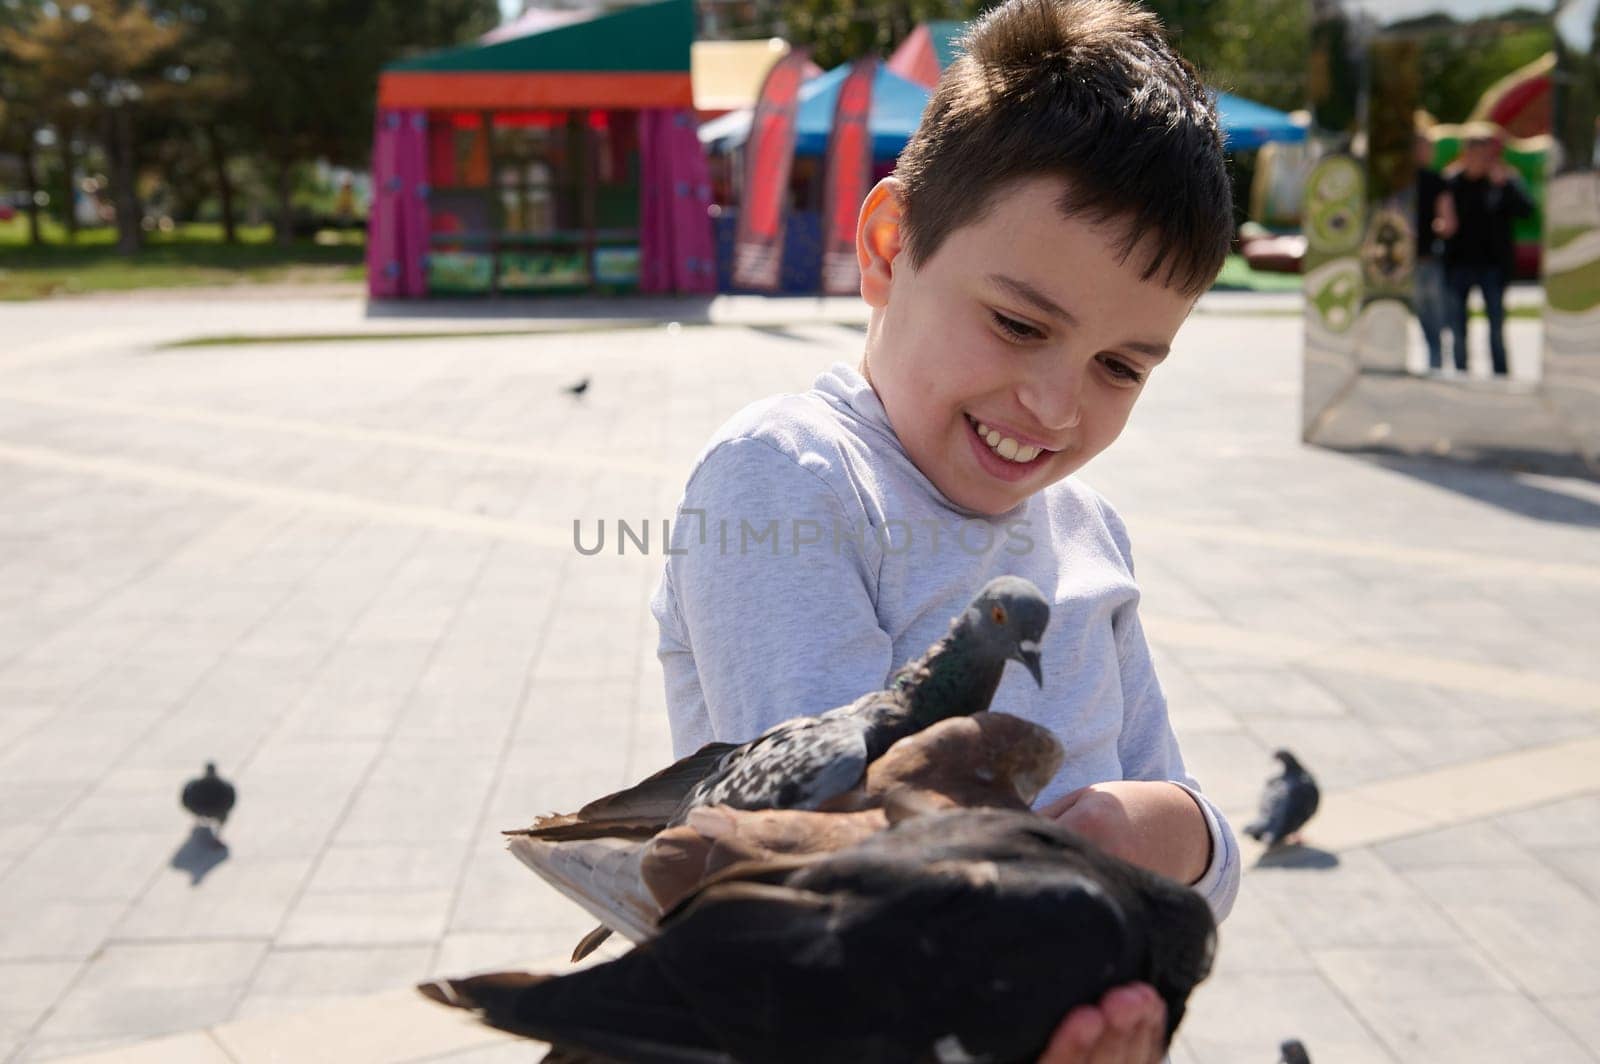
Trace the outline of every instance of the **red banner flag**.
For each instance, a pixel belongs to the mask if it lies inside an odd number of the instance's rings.
[[[786,216],[790,198],[789,185],[795,145],[798,93],[809,60],[805,50],[794,50],[778,62],[767,75],[752,116],[750,132],[744,146],[745,171],[735,247],[732,280],[734,287],[770,291],[778,289]]]
[[[859,293],[860,278],[855,243],[858,214],[871,180],[872,142],[869,121],[874,80],[880,64],[876,56],[856,60],[840,87],[827,149],[823,223],[822,290],[829,295],[851,295]]]

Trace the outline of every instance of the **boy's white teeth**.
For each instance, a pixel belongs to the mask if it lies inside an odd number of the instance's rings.
[[[1030,445],[1023,445],[978,421],[976,428],[978,433],[997,454],[1006,459],[1021,464],[1030,462],[1041,453],[1042,448]]]

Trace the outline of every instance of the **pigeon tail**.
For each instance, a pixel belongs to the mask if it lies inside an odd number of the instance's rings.
[[[538,875],[603,924],[637,942],[653,935],[659,912],[657,904],[640,880],[639,865],[644,847],[613,838],[558,844],[518,836],[508,844],[511,852]]]
[[[522,1036],[544,1040],[568,1052],[575,1049],[637,1064],[734,1064],[734,1059],[714,1043],[692,1016],[686,1004],[647,953],[636,951],[614,961],[557,978],[523,972],[491,973],[418,985],[420,993],[441,1004],[476,1011],[486,1024]]]

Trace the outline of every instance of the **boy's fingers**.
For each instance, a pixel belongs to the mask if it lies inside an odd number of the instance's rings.
[[[1094,1046],[1106,1027],[1099,1009],[1092,1006],[1080,1006],[1070,1011],[1058,1026],[1037,1064],[1089,1064]]]
[[[1139,1064],[1157,1064],[1163,1058],[1165,1047],[1166,1007],[1164,1002],[1152,987],[1144,987],[1148,1003],[1142,1018],[1140,1030],[1142,1036],[1137,1045],[1134,1060]]]

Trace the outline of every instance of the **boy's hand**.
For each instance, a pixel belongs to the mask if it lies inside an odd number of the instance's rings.
[[[1194,798],[1183,788],[1165,781],[1113,781],[1088,786],[1063,796],[1039,810],[1040,814],[1059,822],[1115,856],[1188,885],[1203,877],[1209,864],[1211,841],[1206,822]]]
[[[1065,1015],[1037,1064],[1158,1064],[1164,1054],[1165,1004],[1153,988],[1142,982],[1111,989],[1096,1006],[1079,1006]]]

